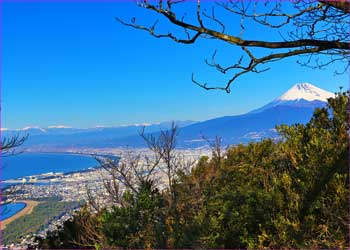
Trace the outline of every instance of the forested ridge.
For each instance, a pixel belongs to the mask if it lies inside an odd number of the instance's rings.
[[[87,207],[83,207],[73,220],[67,221],[60,230],[49,234],[46,239],[39,239],[39,246],[43,248],[128,248],[247,248],[251,249],[276,248],[344,248],[349,245],[348,232],[348,214],[349,152],[347,118],[347,109],[349,94],[344,92],[329,100],[326,108],[316,109],[308,124],[282,125],[276,127],[282,138],[277,141],[266,139],[256,143],[234,145],[225,150],[216,145],[213,149],[212,157],[202,157],[189,172],[178,169],[166,188],[162,188],[154,181],[148,178],[140,179],[133,188],[127,188],[113,208],[93,212]],[[167,157],[163,152],[160,157]]]

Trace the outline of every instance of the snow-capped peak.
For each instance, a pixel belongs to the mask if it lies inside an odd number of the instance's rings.
[[[37,126],[28,126],[26,127],[21,128],[23,129],[17,129],[20,131],[37,130],[38,130],[42,132],[46,132],[46,130]]]
[[[122,124],[116,127],[124,127],[135,126],[137,127],[142,126],[146,127],[149,126],[154,125],[156,124],[148,123],[136,123],[132,124]]]
[[[48,129],[62,129],[71,128],[73,127],[62,125],[52,125],[54,126],[49,126]]]
[[[288,101],[304,99],[304,100],[311,101],[319,100],[320,101],[327,102],[327,98],[334,97],[334,94],[325,90],[319,88],[309,83],[299,83],[297,84],[296,84],[285,93],[276,100],[281,101]]]
[[[327,103],[327,99],[335,96],[335,94],[319,88],[309,83],[297,83],[285,93],[271,102],[262,107],[252,111],[249,113],[256,113],[261,112],[267,109],[279,106],[291,106],[306,107],[306,106],[315,108],[322,106],[322,102],[323,104]]]

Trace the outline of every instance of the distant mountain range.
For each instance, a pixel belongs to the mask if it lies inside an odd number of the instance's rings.
[[[1,133],[2,137],[9,137],[16,134],[23,135],[30,135],[23,146],[24,148],[37,149],[41,151],[53,151],[57,148],[94,147],[110,147],[115,145],[114,142],[129,137],[136,137],[139,139],[139,134],[144,127],[147,133],[152,133],[157,132],[161,129],[165,130],[171,128],[172,121],[153,124],[144,123],[140,124],[126,125],[111,127],[106,127],[100,126],[92,128],[74,128],[63,126],[51,126],[46,128],[34,127],[27,127],[16,130],[3,129]],[[195,121],[174,121],[180,128],[195,123]],[[132,141],[130,144],[121,146],[133,146]]]
[[[284,94],[261,108],[252,111],[242,115],[220,117],[201,122],[189,121],[174,121],[179,127],[178,145],[182,147],[200,147],[207,143],[203,138],[211,139],[216,136],[220,136],[224,144],[229,144],[244,143],[278,136],[275,129],[276,125],[284,124],[305,123],[310,119],[315,108],[325,106],[328,98],[334,96],[333,93],[326,91],[308,83],[300,83],[295,85]],[[25,134],[29,134],[29,138],[24,145],[25,148],[36,149],[41,151],[68,148],[78,148],[89,147],[93,148],[112,147],[123,147],[127,146],[136,147],[144,147],[145,145],[139,135],[139,133],[144,126],[147,133],[158,133],[160,129],[166,130],[171,127],[171,122],[165,122],[157,124],[138,124],[126,126],[110,127],[98,127],[85,129],[73,128],[62,126],[54,126],[46,128],[33,127],[29,127],[18,130],[2,130],[2,137],[10,136],[16,133]]]
[[[286,124],[289,125],[297,123],[305,123],[309,121],[315,108],[325,106],[328,98],[334,96],[333,93],[326,91],[308,83],[300,83],[295,85],[282,95],[266,105],[260,108],[242,115],[230,116],[221,117],[193,124],[185,127],[181,129],[180,140],[187,146],[193,146],[201,144],[200,137],[203,135],[208,138],[212,138],[216,136],[220,136],[224,144],[228,144],[245,143],[251,141],[257,141],[266,138],[277,137],[278,135],[275,129],[276,125]]]

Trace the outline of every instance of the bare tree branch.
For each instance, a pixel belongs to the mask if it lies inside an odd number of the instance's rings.
[[[1,153],[2,158],[3,157],[20,153],[21,152],[16,152],[15,149],[23,144],[27,139],[29,135],[21,136],[18,134],[8,137],[2,138],[0,149]]]
[[[326,55],[330,60],[322,63],[318,62],[313,66],[318,68],[325,67],[334,62],[345,62],[344,73],[349,67],[348,59],[350,48],[349,42],[350,30],[349,0],[333,1],[318,1],[318,2],[298,0],[292,2],[278,1],[239,1],[233,0],[214,3],[219,7],[240,18],[239,25],[242,31],[237,35],[226,33],[226,27],[225,22],[218,19],[214,11],[214,5],[210,16],[206,11],[201,12],[201,2],[198,0],[194,16],[197,23],[186,21],[184,17],[178,18],[172,5],[184,2],[182,1],[167,1],[164,9],[162,0],[156,5],[149,1],[138,2],[139,6],[157,14],[175,27],[181,27],[187,38],[182,38],[178,31],[159,34],[155,32],[157,21],[149,27],[137,24],[135,18],[129,23],[117,18],[115,19],[125,25],[138,29],[146,31],[156,38],[168,38],[178,43],[193,44],[201,37],[223,41],[231,45],[241,47],[244,52],[243,56],[239,56],[237,62],[224,68],[216,62],[206,63],[224,74],[228,73],[232,74],[224,86],[217,84],[213,85],[196,80],[192,73],[192,81],[199,86],[207,90],[216,89],[230,92],[230,85],[239,77],[247,73],[261,73],[269,68],[257,69],[257,66],[285,58],[290,57],[306,55]],[[248,19],[268,29],[276,29],[282,38],[282,41],[269,41],[261,39],[250,40],[242,37],[246,30],[245,23]],[[270,51],[261,57],[254,56],[253,48],[262,48]],[[202,15],[221,29],[216,30],[202,20]],[[279,28],[290,27],[285,30],[287,34],[283,35]],[[283,7],[290,4],[290,8]],[[311,63],[308,59],[306,64]]]

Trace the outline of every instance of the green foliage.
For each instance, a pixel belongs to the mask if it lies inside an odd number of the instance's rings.
[[[115,206],[111,212],[105,211],[102,215],[102,231],[106,236],[108,244],[114,246],[137,248],[141,248],[145,246],[165,246],[165,218],[163,210],[165,206],[163,198],[157,189],[154,189],[153,183],[147,182],[143,182],[138,189],[138,193],[136,194],[126,193],[125,198],[129,205],[123,207]]]
[[[330,99],[327,107],[315,110],[313,117],[307,125],[277,126],[282,139],[280,141],[266,140],[256,143],[242,144],[230,147],[223,157],[214,153],[212,158],[202,157],[188,175],[183,173],[176,176],[171,193],[167,188],[161,193],[153,182],[141,182],[137,192],[125,192],[123,206],[114,206],[111,211],[105,210],[99,214],[87,216],[98,221],[96,231],[104,240],[101,245],[110,247],[151,248],[179,247],[220,248],[248,248],[252,249],[275,248],[345,248],[347,239],[347,214],[349,210],[347,199],[349,178],[347,168],[349,161],[348,129],[346,123],[346,108],[349,96],[345,93],[338,93],[336,98]],[[72,223],[83,225],[81,217],[76,216]],[[83,230],[80,237],[88,232]],[[52,244],[48,247],[54,247],[58,245]],[[62,234],[58,237],[68,237]]]

